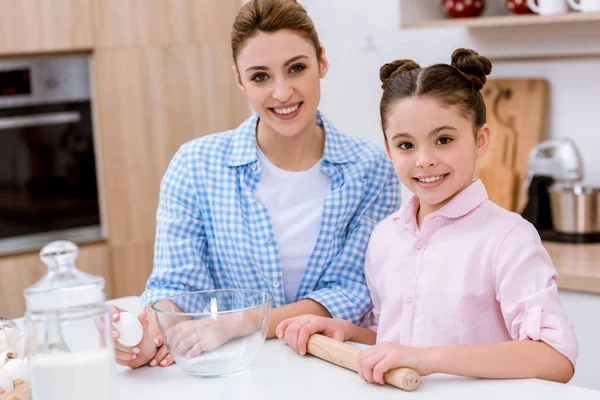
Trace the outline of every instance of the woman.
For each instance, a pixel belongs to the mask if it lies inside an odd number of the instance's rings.
[[[313,25],[304,8],[294,0],[253,0],[244,5],[237,16],[232,29],[233,72],[239,88],[247,97],[256,113],[234,130],[207,136],[183,145],[174,157],[162,181],[158,211],[154,269],[141,300],[147,309],[152,302],[174,294],[213,288],[244,288],[268,291],[273,295],[274,305],[268,337],[275,337],[275,327],[285,319],[307,313],[359,322],[371,306],[363,270],[364,254],[372,228],[399,206],[399,189],[392,167],[383,150],[372,144],[343,135],[317,109],[320,99],[320,80],[327,74],[328,62]],[[146,329],[143,341],[134,349],[115,343],[118,364],[136,367],[146,364],[166,366],[173,362],[161,338],[151,341],[159,333],[143,312],[140,317]]]

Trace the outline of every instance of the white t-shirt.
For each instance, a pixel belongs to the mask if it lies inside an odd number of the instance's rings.
[[[331,178],[321,171],[321,161],[317,162],[311,169],[304,171],[286,171],[274,166],[258,148],[258,157],[261,164],[261,172],[257,192],[257,199],[267,207],[271,218],[275,237],[279,248],[285,299],[286,303],[294,302],[305,270],[310,256],[315,246],[320,229],[322,219],[324,198],[331,192]]]

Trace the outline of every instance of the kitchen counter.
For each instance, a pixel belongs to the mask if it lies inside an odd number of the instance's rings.
[[[546,400],[571,398],[581,400],[600,398],[600,392],[571,385],[566,385],[535,379],[513,380],[489,380],[465,378],[439,374],[422,378],[421,386],[414,392],[409,393],[390,386],[377,386],[366,383],[355,373],[311,356],[301,357],[292,352],[282,341],[269,340],[265,344],[255,364],[244,373],[230,377],[211,379],[198,379],[185,374],[175,365],[165,368],[152,368],[146,367],[134,370],[119,366],[117,373],[117,399],[192,399],[197,397],[218,399],[275,399],[298,400],[331,398],[360,399],[376,398],[381,400],[404,398],[427,399],[478,399],[482,398],[504,400],[511,398],[542,398]],[[110,301],[133,312],[141,311],[141,305],[137,296]]]
[[[145,367],[134,370],[117,365],[116,388],[116,400],[145,399],[195,399],[199,397],[211,399],[233,399],[237,398],[263,400],[274,399],[297,400],[335,398],[343,398],[347,400],[375,398],[380,399],[451,399],[464,400],[473,399],[504,400],[512,398],[542,398],[546,400],[561,399],[596,400],[600,398],[600,391],[535,379],[503,380],[491,380],[467,378],[441,374],[423,377],[420,387],[414,392],[406,392],[390,386],[379,386],[366,383],[355,373],[311,356],[301,357],[292,352],[283,341],[268,339],[254,365],[244,373],[222,378],[200,379],[187,375],[176,365],[164,368]],[[112,300],[108,302],[134,313],[140,312],[142,307],[138,296]],[[18,318],[17,323],[22,327],[23,320]]]
[[[558,287],[562,290],[576,291],[600,294],[600,243],[586,244],[572,244],[552,242],[545,241],[543,244],[549,253],[559,274]]]

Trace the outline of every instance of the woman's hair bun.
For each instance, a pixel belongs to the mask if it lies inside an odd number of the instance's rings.
[[[420,68],[420,66],[415,62],[411,60],[406,59],[402,59],[387,63],[380,68],[380,79],[382,83],[382,88],[386,89],[385,88],[388,83],[392,78],[401,73]]]
[[[451,65],[454,67],[473,83],[476,90],[480,90],[486,82],[486,76],[490,74],[492,69],[492,64],[490,60],[471,49],[459,48],[453,52],[451,59]]]

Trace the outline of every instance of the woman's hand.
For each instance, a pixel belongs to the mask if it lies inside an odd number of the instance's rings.
[[[148,331],[149,324],[146,311],[144,311],[137,316],[143,326],[143,336],[141,342],[132,347],[125,346],[117,341],[121,333],[112,325],[112,335],[114,342],[116,362],[120,365],[127,366],[131,368],[138,368],[146,364],[166,366],[172,364],[173,360],[167,349],[163,344],[161,338],[152,338]],[[110,307],[113,323],[119,321],[120,313],[127,311],[111,304]]]
[[[233,339],[247,336],[257,332],[260,329],[256,327],[252,320],[240,319],[233,316],[220,316],[215,320],[211,318],[205,318],[197,320],[190,320],[178,323],[167,329],[166,336],[170,347],[175,355],[179,355],[189,358],[195,357],[205,352],[211,351],[218,348]]]
[[[358,362],[358,372],[361,377],[368,382],[372,383],[385,384],[384,374],[391,369],[402,367],[406,367],[416,370],[422,377],[431,374],[432,370],[428,363],[430,349],[426,348],[421,348],[409,347],[387,342],[383,342],[363,350],[359,353]]]
[[[300,355],[305,355],[306,353],[308,339],[312,334],[319,333],[342,342],[349,339],[348,330],[348,322],[343,320],[335,319],[312,315],[303,315],[282,321],[276,328],[276,334],[279,339],[285,341],[294,351]]]

